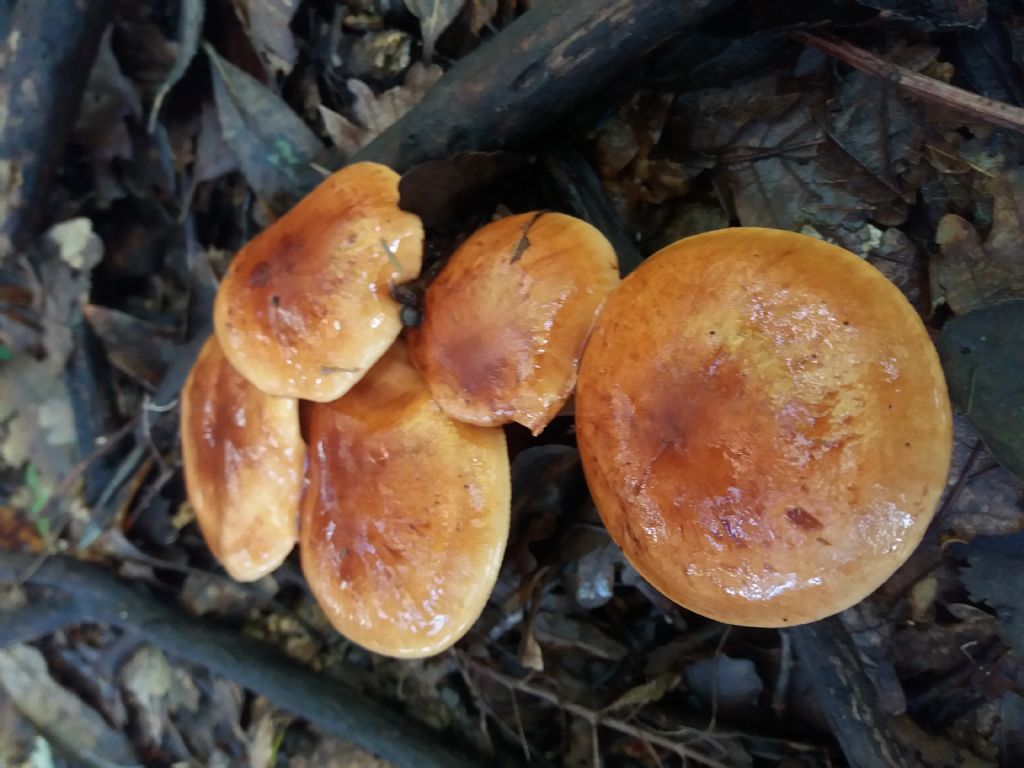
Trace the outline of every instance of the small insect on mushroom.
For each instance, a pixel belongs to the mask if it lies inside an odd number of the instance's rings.
[[[517,422],[538,435],[558,413],[575,388],[578,363],[595,317],[607,296],[620,283],[616,253],[600,232],[584,221],[558,213],[538,212],[512,216],[490,223],[471,235],[456,251],[445,268],[427,290],[421,327],[410,334],[413,360],[424,375],[436,401],[450,417],[469,423],[488,426]]]
[[[419,217],[399,209],[398,174],[383,165],[358,162],[330,176],[286,214],[246,245],[235,257],[218,291],[214,312],[215,333],[233,367],[266,393],[327,403],[348,391],[390,347],[402,329],[400,304],[391,297],[391,286],[417,278],[421,267],[423,230]]]
[[[305,460],[305,447],[300,434],[298,403],[294,399],[270,397],[254,387],[229,364],[213,336],[204,345],[183,388],[181,402],[181,436],[186,490],[207,545],[232,577],[239,581],[253,581],[271,572],[283,562],[298,538],[298,512]]]
[[[405,345],[399,341],[345,397],[328,404],[307,404],[304,417],[310,440],[309,484],[302,505],[300,550],[303,570],[312,592],[337,630],[370,651],[401,658],[418,658],[440,653],[462,637],[480,615],[496,581],[509,532],[510,504],[510,469],[503,430],[454,422],[439,409],[409,358]]]
[[[762,627],[790,626],[819,619],[857,603],[888,579],[920,542],[944,487],[951,454],[951,410],[939,359],[922,322],[902,294],[869,263],[840,248],[803,235],[758,228],[733,228],[685,239],[658,252],[629,276],[607,302],[597,322],[581,366],[576,406],[578,440],[588,484],[608,530],[640,573],[662,593],[688,609],[723,622]]]

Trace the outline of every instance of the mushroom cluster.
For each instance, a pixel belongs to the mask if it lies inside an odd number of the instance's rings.
[[[518,421],[538,434],[561,409],[574,388],[580,355],[600,307],[619,281],[615,251],[595,228],[569,216],[539,211],[498,221],[469,236],[425,296],[428,320],[407,345],[402,339],[401,305],[391,296],[395,287],[420,275],[424,230],[418,217],[399,208],[398,174],[381,165],[360,162],[334,174],[236,254],[220,286],[214,308],[214,336],[206,343],[183,388],[181,415],[182,452],[188,496],[210,550],[234,579],[255,580],[276,569],[299,541],[302,568],[312,592],[333,625],[349,639],[375,652],[406,659],[436,654],[460,639],[481,614],[497,578],[509,531],[511,480],[503,424]]]
[[[335,174],[238,253],[222,283],[215,306],[215,334],[199,357],[183,391],[182,438],[187,490],[210,549],[235,579],[256,579],[278,567],[298,540],[303,573],[328,618],[346,637],[378,653],[409,659],[438,653],[456,642],[479,617],[497,578],[509,530],[510,474],[503,424],[519,423],[538,435],[576,393],[576,435],[588,485],[607,530],[642,576],[681,606],[723,622],[762,627],[790,626],[819,619],[857,603],[893,574],[921,540],[945,483],[952,446],[950,404],[937,354],[919,317],[897,288],[867,262],[838,247],[802,235],[760,228],[733,228],[687,238],[659,251],[620,284],[616,253],[598,230],[575,218],[546,211],[498,219],[469,236],[426,291],[422,325],[405,333],[392,289],[420,274],[423,231],[419,218],[399,208],[397,174],[382,166],[363,162]]]

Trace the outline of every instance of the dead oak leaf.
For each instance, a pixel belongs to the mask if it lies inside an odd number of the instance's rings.
[[[780,74],[764,76],[723,89],[710,89],[682,97],[673,109],[679,117],[669,129],[669,143],[695,167],[706,167],[712,158],[714,183],[742,225],[765,226],[800,231],[810,228],[846,247],[856,246],[865,225],[872,221],[891,226],[902,223],[915,193],[914,173],[921,162],[921,133],[914,108],[889,89],[878,89],[857,72],[835,82],[820,75],[808,88]]]
[[[432,60],[434,48],[437,40],[440,36],[452,23],[457,17],[465,4],[466,0],[404,0],[409,11],[419,19],[420,23],[424,49],[424,58],[428,63]]]
[[[350,79],[347,84],[354,101],[351,109],[354,121],[323,106],[319,107],[325,130],[333,143],[346,155],[354,154],[401,118],[422,100],[426,93],[443,75],[443,71],[439,66],[416,63],[407,72],[403,84],[385,91],[378,95],[365,83],[356,79]]]
[[[939,222],[935,238],[941,252],[933,263],[933,276],[936,284],[934,293],[936,305],[944,300],[958,316],[1008,298],[1024,297],[1024,262],[1020,257],[1020,244],[1024,236],[1024,195],[1021,191],[1024,180],[1024,166],[1003,171],[992,183],[994,206],[991,231],[983,244],[975,226],[957,214],[946,214]]]
[[[247,35],[269,71],[287,75],[292,71],[298,54],[290,23],[299,6],[299,0],[234,0],[235,11],[246,30]]]

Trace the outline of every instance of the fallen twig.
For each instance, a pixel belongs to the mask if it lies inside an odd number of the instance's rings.
[[[621,733],[649,744],[663,748],[684,759],[713,768],[727,768],[726,764],[661,733],[630,723],[599,710],[595,710],[566,700],[554,692],[533,684],[527,680],[506,675],[471,659],[468,664],[474,673],[492,680],[514,691],[518,691],[552,704],[574,716],[583,719],[594,728],[601,727]]]
[[[794,31],[789,34],[795,39],[820,50],[830,56],[866,74],[886,80],[909,94],[928,102],[945,107],[970,117],[1024,133],[1024,109],[974,93],[894,64],[872,53],[840,39],[816,35],[800,31]]]
[[[36,639],[42,627],[49,631],[83,622],[109,624],[129,631],[174,656],[200,665],[259,694],[281,708],[307,720],[326,733],[352,742],[401,767],[471,768],[479,763],[444,743],[441,736],[397,714],[359,692],[302,666],[265,644],[230,629],[188,616],[171,602],[126,583],[100,568],[59,555],[40,564],[27,583],[56,590],[60,597],[48,604],[47,617],[36,618],[26,609],[0,615],[2,645]],[[33,563],[33,556],[0,551],[0,582],[15,583]]]

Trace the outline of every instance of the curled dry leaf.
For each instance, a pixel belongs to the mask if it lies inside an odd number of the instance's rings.
[[[298,0],[234,0],[235,11],[245,28],[251,42],[269,70],[276,73],[290,74],[298,54],[290,24],[300,4]]]
[[[378,95],[366,84],[356,79],[350,79],[347,84],[353,99],[352,112],[355,122],[321,105],[319,108],[326,132],[337,148],[350,157],[396,122],[421,101],[426,93],[443,75],[443,71],[438,65],[412,64],[406,74],[403,84],[385,91]]]
[[[597,229],[579,219],[556,213],[535,212],[509,217],[484,226],[463,243],[427,291],[422,325],[412,336],[412,354],[439,405],[453,418],[484,426],[517,422],[539,434],[556,415],[574,390],[578,362],[596,315],[609,294],[619,283],[618,263],[612,246]]]
[[[457,641],[480,616],[496,580],[508,536],[510,505],[510,472],[503,431],[453,422],[436,406],[402,343],[397,343],[347,396],[328,404],[310,404],[307,418],[310,443],[309,487],[302,504],[301,549],[303,570],[315,596],[334,626],[348,638],[375,652],[409,659],[437,654]]]
[[[390,286],[417,278],[421,266],[423,231],[419,218],[398,208],[398,175],[381,164],[359,163],[335,173],[237,254],[219,289],[214,310],[215,329],[226,356],[240,373],[268,394],[328,402],[346,393],[389,348],[401,330],[400,305],[390,295]]]
[[[690,237],[654,255],[627,278],[602,309],[581,366],[576,405],[578,441],[588,484],[609,532],[644,578],[678,604],[722,622],[754,626],[784,626],[816,620],[857,603],[893,574],[921,541],[945,484],[951,449],[951,413],[939,359],[920,318],[896,288],[860,257],[815,239],[777,230],[739,228]]]
[[[993,182],[994,204],[992,228],[984,243],[971,223],[957,214],[947,214],[940,220],[935,238],[942,251],[934,263],[937,292],[957,315],[961,315],[1007,298],[1024,298],[1024,262],[1019,251],[1024,237],[1024,170],[1019,167],[1002,172]]]
[[[302,489],[305,450],[300,433],[297,400],[269,397],[254,387],[231,367],[213,336],[205,344],[182,390],[181,409],[182,454],[188,495],[209,548],[232,577],[240,581],[254,581],[278,567],[291,550],[297,538],[298,505]]]

